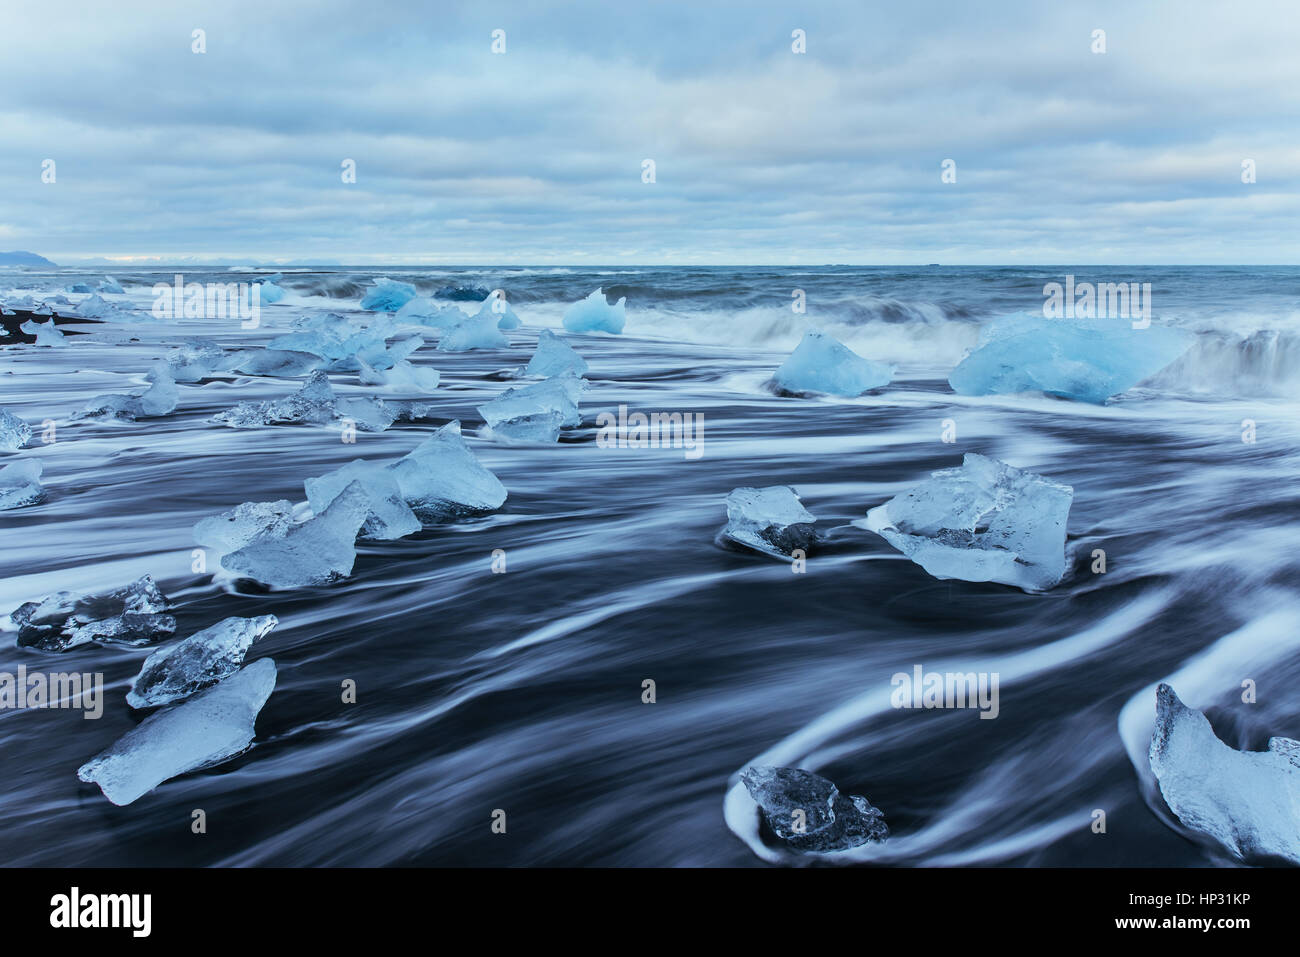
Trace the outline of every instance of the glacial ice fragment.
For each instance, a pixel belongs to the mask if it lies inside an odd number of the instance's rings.
[[[234,370],[247,375],[294,378],[310,373],[319,369],[325,361],[321,356],[308,352],[266,348],[242,351],[236,359]]]
[[[821,393],[844,397],[854,397],[888,384],[893,376],[893,368],[887,364],[863,358],[830,336],[818,330],[809,330],[804,336],[799,345],[777,370],[772,381],[779,391],[790,394]]]
[[[391,426],[399,417],[399,409],[386,403],[382,399],[372,396],[340,397],[336,402],[336,411],[346,425],[350,421],[358,431],[369,432],[382,432]]]
[[[121,284],[111,276],[105,276],[104,280],[100,283],[97,290],[99,293],[124,295],[125,291]]]
[[[722,534],[733,541],[764,553],[788,558],[795,549],[811,550],[817,539],[812,525],[817,519],[802,506],[795,490],[787,485],[761,488],[743,487],[734,489],[726,498],[728,522]]]
[[[386,277],[380,277],[373,280],[373,286],[362,299],[360,304],[362,309],[373,311],[395,312],[416,296],[416,288],[410,284],[392,280]]]
[[[422,524],[402,497],[402,492],[394,475],[387,467],[358,459],[332,472],[305,481],[305,490],[313,512],[319,514],[325,511],[343,491],[355,483],[360,485],[367,499],[368,512],[360,533],[360,537],[373,540],[395,540],[421,530]]]
[[[31,438],[33,430],[26,421],[14,415],[6,410],[0,409],[0,451],[7,452],[19,451]]]
[[[238,550],[259,537],[283,537],[293,523],[293,504],[286,499],[273,502],[250,502],[241,504],[228,511],[202,519],[194,525],[193,532],[196,542],[223,555]]]
[[[307,382],[298,392],[279,400],[241,402],[233,408],[216,414],[211,420],[233,427],[252,427],[277,424],[327,423],[336,417],[335,396],[326,373],[318,370],[311,375]]]
[[[1066,571],[1065,546],[1067,520],[1073,494],[1073,488],[978,454],[966,453],[962,466],[933,472],[930,478],[868,512],[867,517],[852,524],[875,532],[936,578],[1009,584],[1031,592],[1049,589],[1060,581]]]
[[[46,651],[61,652],[89,642],[101,642],[143,645],[174,633],[176,625],[175,618],[166,614],[167,600],[151,576],[146,575],[126,587],[103,595],[77,596],[67,592],[60,592],[37,601],[26,603],[10,613],[10,621],[18,630],[17,645],[25,647],[35,647]]]
[[[603,288],[599,288],[584,299],[569,306],[563,316],[563,327],[572,332],[583,332],[602,331],[621,335],[625,324],[625,307],[626,297],[622,297],[611,307],[603,292]]]
[[[60,347],[68,345],[66,339],[52,319],[43,323],[38,323],[32,320],[22,323],[18,328],[25,334],[35,336],[34,346],[41,347]]]
[[[581,425],[582,417],[578,404],[581,395],[587,384],[585,380],[569,372],[530,385],[508,389],[499,396],[477,409],[494,435],[508,439],[534,441],[556,441],[560,427]]]
[[[463,352],[480,349],[508,348],[509,340],[500,332],[497,314],[489,312],[465,319],[444,333],[440,338],[437,349],[446,352]]]
[[[741,779],[750,795],[759,806],[763,820],[774,835],[796,850],[822,852],[840,851],[865,844],[883,842],[889,834],[882,812],[859,795],[845,796],[827,779],[806,770],[766,766],[750,766],[742,772]]]
[[[208,377],[225,363],[225,353],[221,346],[215,343],[199,339],[189,339],[175,351],[166,357],[173,381],[177,382],[196,383]]]
[[[428,394],[436,390],[440,381],[440,374],[437,370],[423,366],[417,366],[405,359],[401,359],[388,369],[381,370],[374,368],[359,358],[359,381],[364,385],[372,385],[383,386],[398,392],[424,394]]]
[[[1279,737],[1269,738],[1267,751],[1237,751],[1218,739],[1204,714],[1183,704],[1171,686],[1162,683],[1157,687],[1156,720],[1148,757],[1166,803],[1184,826],[1213,838],[1239,860],[1282,860],[1300,866],[1300,741]]]
[[[252,618],[229,617],[173,645],[160,649],[149,656],[132,682],[127,701],[131,708],[139,709],[169,704],[188,697],[222,680],[238,671],[248,650],[254,641],[264,636],[279,623],[274,614]]]
[[[108,800],[118,806],[130,804],[165,781],[182,774],[218,764],[245,751],[254,739],[256,718],[275,687],[276,669],[273,659],[263,658],[184,702],[155,713],[77,771],[83,782],[98,784]]]
[[[7,510],[37,503],[41,500],[44,494],[40,482],[42,471],[42,464],[37,459],[23,459],[0,468],[0,510]]]
[[[443,518],[492,511],[500,507],[507,497],[507,492],[495,475],[481,465],[462,437],[459,421],[452,421],[438,430],[406,456],[389,466],[398,483],[403,498],[419,517],[435,520]]]
[[[417,297],[410,300],[396,312],[395,319],[400,323],[416,324],[436,328],[450,328],[467,318],[465,312],[458,307],[447,305],[440,305],[427,298]]]
[[[589,369],[587,362],[570,346],[562,338],[545,328],[539,335],[537,349],[525,369],[525,374],[531,376],[548,377],[570,372],[578,376],[584,376]]]
[[[278,273],[257,284],[260,303],[264,305],[274,304],[282,300],[286,292],[279,284],[282,280],[282,275]]]
[[[123,304],[107,301],[96,292],[80,302],[75,309],[76,317],[116,321],[130,320],[140,318],[132,307]]]
[[[270,587],[291,588],[330,583],[350,575],[355,561],[355,539],[370,513],[369,497],[363,485],[354,481],[332,501],[329,507],[306,522],[292,526],[282,535],[268,534],[257,537],[241,548],[220,558],[222,567],[235,575],[250,578]]]
[[[159,417],[172,413],[179,402],[179,391],[172,376],[170,363],[158,362],[147,375],[152,385],[139,396],[120,394],[110,394],[98,396],[88,402],[85,407],[73,415],[73,420],[96,417],[114,417],[126,420],[134,420],[141,417]]]
[[[498,328],[505,330],[517,329],[522,325],[521,321],[508,304],[503,291],[498,290],[489,294],[482,302],[474,318],[482,318],[491,313],[496,317]]]
[[[1135,330],[1128,319],[1050,319],[1036,314],[1016,314],[989,322],[982,328],[978,346],[950,373],[949,382],[954,391],[967,396],[1035,391],[1099,404],[1152,376],[1179,357],[1189,347],[1190,339],[1180,331],[1156,325]]]

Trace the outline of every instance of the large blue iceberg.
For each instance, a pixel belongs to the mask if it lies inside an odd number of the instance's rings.
[[[1038,392],[1099,404],[1149,378],[1179,357],[1190,346],[1190,337],[1176,330],[1156,325],[1135,329],[1129,320],[1089,318],[1053,319],[1030,313],[1010,315],[984,325],[976,348],[950,373],[949,384],[958,394],[975,395]]]
[[[893,376],[893,369],[890,365],[863,358],[830,336],[818,330],[809,330],[799,345],[774,374],[772,382],[780,392],[791,394],[821,393],[844,397],[854,397],[888,384]]]

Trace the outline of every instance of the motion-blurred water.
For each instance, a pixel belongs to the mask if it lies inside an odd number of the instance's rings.
[[[882,809],[894,836],[862,858],[901,864],[1198,865],[1225,860],[1177,831],[1142,769],[1155,682],[1181,670],[1188,703],[1206,709],[1221,739],[1260,750],[1270,734],[1300,737],[1300,552],[1300,269],[1282,267],[285,269],[286,300],[264,308],[262,330],[209,321],[149,322],[150,287],[182,270],[187,281],[236,281],[246,274],[178,269],[115,272],[146,321],[89,326],[64,349],[0,346],[0,406],[34,424],[55,419],[58,439],[0,459],[40,458],[47,496],[41,505],[0,513],[0,614],[54,590],[108,590],[150,572],[175,603],[181,637],[231,615],[277,614],[281,623],[248,657],[274,657],[280,674],[251,751],[220,767],[174,779],[129,807],[113,807],[75,769],[140,721],[123,698],[148,649],[82,647],[58,657],[15,647],[8,632],[0,667],[105,673],[109,703],[98,722],[71,710],[0,711],[0,846],[9,865],[332,864],[754,865],[767,853],[753,823],[723,812],[736,773],[754,759],[815,770]],[[146,369],[185,337],[202,336],[233,348],[262,344],[300,316],[331,310],[358,317],[363,287],[378,274],[413,282],[427,295],[448,284],[503,288],[524,323],[505,351],[444,354],[427,345],[412,358],[442,371],[436,415],[461,419],[473,450],[510,490],[500,513],[386,543],[362,543],[353,577],[329,587],[271,593],[191,573],[193,522],[246,501],[304,498],[302,482],[355,458],[390,459],[408,452],[434,425],[405,423],[344,445],[337,430],[299,425],[235,431],[207,420],[242,399],[283,397],[299,386],[294,380],[233,376],[182,387],[175,415],[136,423],[69,422],[69,415],[98,393],[141,391]],[[1196,332],[1196,345],[1172,368],[1102,408],[1036,396],[962,398],[945,381],[988,317],[1042,306],[1042,286],[1069,273],[1081,280],[1152,282],[1155,318]],[[1068,580],[1041,596],[997,585],[937,581],[851,520],[972,450],[1074,486]],[[596,286],[629,299],[626,335],[569,338],[591,366],[583,427],[552,447],[510,447],[477,439],[478,406],[513,383],[498,374],[526,363],[540,331]],[[725,494],[739,485],[793,484],[830,542],[796,575],[788,564],[718,546]],[[900,376],[880,393],[853,400],[777,398],[762,386],[808,325],[818,325],[870,358],[897,362]],[[890,676],[919,664],[927,670],[994,671],[1001,675],[1000,717],[982,721],[975,710],[893,710]],[[704,414],[704,454],[597,447],[595,416],[618,408]],[[100,274],[66,270],[0,270],[0,297],[45,294]],[[353,375],[334,374],[339,394],[370,394]],[[207,811],[208,834],[190,833],[193,809]],[[642,704],[642,680],[656,681],[657,703]],[[507,573],[492,573],[492,550],[505,549]],[[344,680],[357,682],[357,704],[341,702]],[[493,810],[507,812],[507,833],[492,833]],[[1107,572],[1092,573],[1094,549],[1105,549]],[[807,314],[791,309],[794,289],[807,294]],[[940,441],[945,418],[955,422],[956,442]],[[1241,701],[1245,680],[1257,683],[1257,702]],[[1106,833],[1093,833],[1094,810],[1106,812]]]

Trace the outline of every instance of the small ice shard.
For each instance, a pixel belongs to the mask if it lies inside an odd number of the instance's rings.
[[[134,420],[141,417],[159,417],[172,413],[179,402],[179,393],[168,363],[158,362],[146,376],[153,384],[139,396],[116,394],[101,395],[89,401],[83,409],[73,415],[74,419],[97,417],[114,417],[127,420]]]
[[[882,813],[861,796],[843,796],[831,781],[806,770],[766,766],[750,766],[742,772],[741,779],[750,795],[759,806],[763,820],[774,835],[796,850],[820,852],[840,851],[870,843],[880,843],[887,839],[889,832]]]
[[[324,361],[321,356],[306,352],[265,348],[243,351],[237,358],[234,370],[247,375],[294,378],[319,370]]]
[[[1157,686],[1156,722],[1149,750],[1150,765],[1166,803],[1185,827],[1210,836],[1240,860],[1285,860],[1300,866],[1300,741],[1278,737],[1269,738],[1267,751],[1237,751],[1220,740],[1202,712],[1185,706],[1168,683]]]
[[[728,522],[723,534],[732,541],[764,553],[787,558],[798,548],[807,553],[815,545],[816,535],[812,525],[817,519],[802,506],[795,490],[787,485],[761,488],[743,487],[734,489],[726,498]]]
[[[254,641],[264,636],[279,623],[274,614],[252,618],[229,617],[173,645],[156,651],[146,659],[140,671],[133,680],[127,701],[131,708],[139,709],[169,704],[188,697],[224,679],[239,670],[245,656]]]
[[[494,313],[488,312],[464,320],[445,332],[440,338],[437,349],[446,352],[462,352],[480,349],[508,348],[510,342],[500,331],[498,323],[499,317]]]
[[[584,376],[589,367],[585,360],[561,338],[549,330],[543,330],[539,335],[537,349],[525,369],[525,374],[532,376],[548,377],[570,372],[578,376]]]
[[[1135,330],[1128,319],[1050,319],[1036,314],[1016,314],[992,321],[982,328],[978,345],[951,373],[948,381],[955,392],[968,396],[1034,391],[1099,404],[1149,378],[1179,357],[1189,347],[1190,339],[1178,330],[1154,325]]]
[[[121,284],[111,276],[105,276],[104,280],[99,284],[97,292],[109,294],[125,295],[125,291]]]
[[[453,301],[480,302],[490,295],[491,291],[483,287],[474,285],[461,285],[453,284],[442,287],[435,292],[434,297]]]
[[[510,307],[502,290],[496,290],[488,295],[482,302],[474,318],[480,318],[490,313],[496,316],[498,328],[507,330],[516,329],[522,325],[521,321]]]
[[[40,347],[59,347],[67,345],[66,338],[52,320],[42,323],[36,323],[33,319],[23,323],[18,328],[25,334],[35,336],[34,345]]]
[[[293,524],[293,504],[286,500],[271,502],[254,502],[244,503],[231,510],[201,520],[194,525],[193,532],[196,542],[223,555],[238,550],[260,537],[283,537]]]
[[[44,494],[40,482],[42,471],[42,464],[37,459],[23,459],[0,468],[0,510],[7,510],[37,503],[41,500]]]
[[[440,305],[427,298],[417,297],[411,299],[396,312],[395,319],[401,323],[417,324],[437,328],[448,328],[464,320],[467,316],[462,310],[454,306]]]
[[[224,350],[218,344],[198,339],[188,340],[166,358],[173,381],[177,382],[196,383],[208,377],[224,363],[225,357]]]
[[[19,451],[32,437],[32,430],[29,424],[6,410],[0,409],[0,451],[7,452]]]
[[[285,290],[277,284],[282,281],[282,276],[278,273],[257,284],[260,303],[264,305],[277,303],[284,298]]]
[[[852,524],[875,532],[936,578],[1008,584],[1029,591],[1047,590],[1059,582],[1066,572],[1065,545],[1067,520],[1073,494],[1073,488],[978,454],[966,453],[962,466],[933,472],[929,479],[869,511],[867,517]]]
[[[360,305],[362,309],[374,311],[396,312],[417,295],[414,285],[389,279],[385,277],[380,277],[373,280],[373,286],[362,299]]]
[[[422,524],[410,507],[406,504],[396,478],[387,467],[358,459],[342,467],[319,477],[306,479],[305,488],[311,508],[316,515],[324,512],[343,491],[355,483],[363,489],[368,501],[368,513],[361,528],[360,537],[373,540],[395,540],[421,530]]]
[[[357,430],[365,432],[383,432],[399,418],[399,409],[386,403],[381,398],[370,396],[340,398],[336,402],[336,411],[344,421],[344,427],[350,422]]]
[[[91,294],[94,290],[86,283],[82,282],[70,284],[65,288],[65,292],[73,294]]]
[[[609,305],[601,287],[584,299],[569,306],[563,316],[563,327],[572,332],[582,332],[603,331],[621,335],[625,324],[625,307],[626,297],[621,297],[614,306]]]
[[[459,421],[452,421],[438,430],[409,454],[388,466],[398,483],[403,498],[419,517],[433,520],[492,511],[500,507],[507,497],[507,492],[496,476],[481,465],[471,451],[461,434]]]
[[[809,330],[804,336],[799,345],[774,374],[772,382],[780,392],[790,394],[821,393],[843,397],[855,397],[888,384],[892,380],[894,370],[890,365],[863,358],[830,336],[818,330]]]
[[[332,421],[336,415],[335,396],[326,373],[318,370],[311,375],[306,384],[297,392],[283,399],[257,402],[251,401],[241,402],[233,408],[216,414],[211,420],[233,427],[251,427],[276,424],[324,423]]]
[[[370,498],[362,483],[354,481],[335,497],[327,509],[305,522],[291,527],[282,535],[269,534],[257,537],[241,548],[221,558],[222,567],[235,575],[250,578],[270,587],[290,588],[330,583],[350,575],[355,561],[355,539],[370,514]]]
[[[556,441],[561,427],[581,425],[582,417],[578,403],[587,382],[569,372],[531,385],[508,389],[504,393],[477,409],[493,434],[507,439],[551,442]]]
[[[32,310],[34,315],[41,316],[52,316],[54,311],[49,304],[43,302],[37,306]]]
[[[428,394],[436,390],[440,381],[440,374],[437,370],[422,366],[417,366],[405,359],[398,360],[391,368],[383,370],[372,368],[364,359],[359,359],[359,380],[362,384],[383,386],[396,391],[409,393]]]
[[[21,606],[10,614],[10,622],[18,628],[17,645],[48,651],[61,652],[89,642],[106,642],[143,645],[174,633],[176,625],[175,618],[166,614],[167,600],[151,576],[146,575],[124,588],[103,595],[76,596],[68,592],[61,592]]]
[[[245,751],[254,739],[256,718],[275,687],[276,669],[273,659],[263,658],[185,701],[151,715],[106,750],[78,769],[78,777],[84,782],[98,784],[109,801],[118,806],[128,805],[170,778],[222,762]]]

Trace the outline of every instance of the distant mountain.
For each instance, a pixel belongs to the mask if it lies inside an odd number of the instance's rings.
[[[0,252],[0,265],[56,266],[53,262],[33,253],[24,251],[13,251],[11,252]]]

